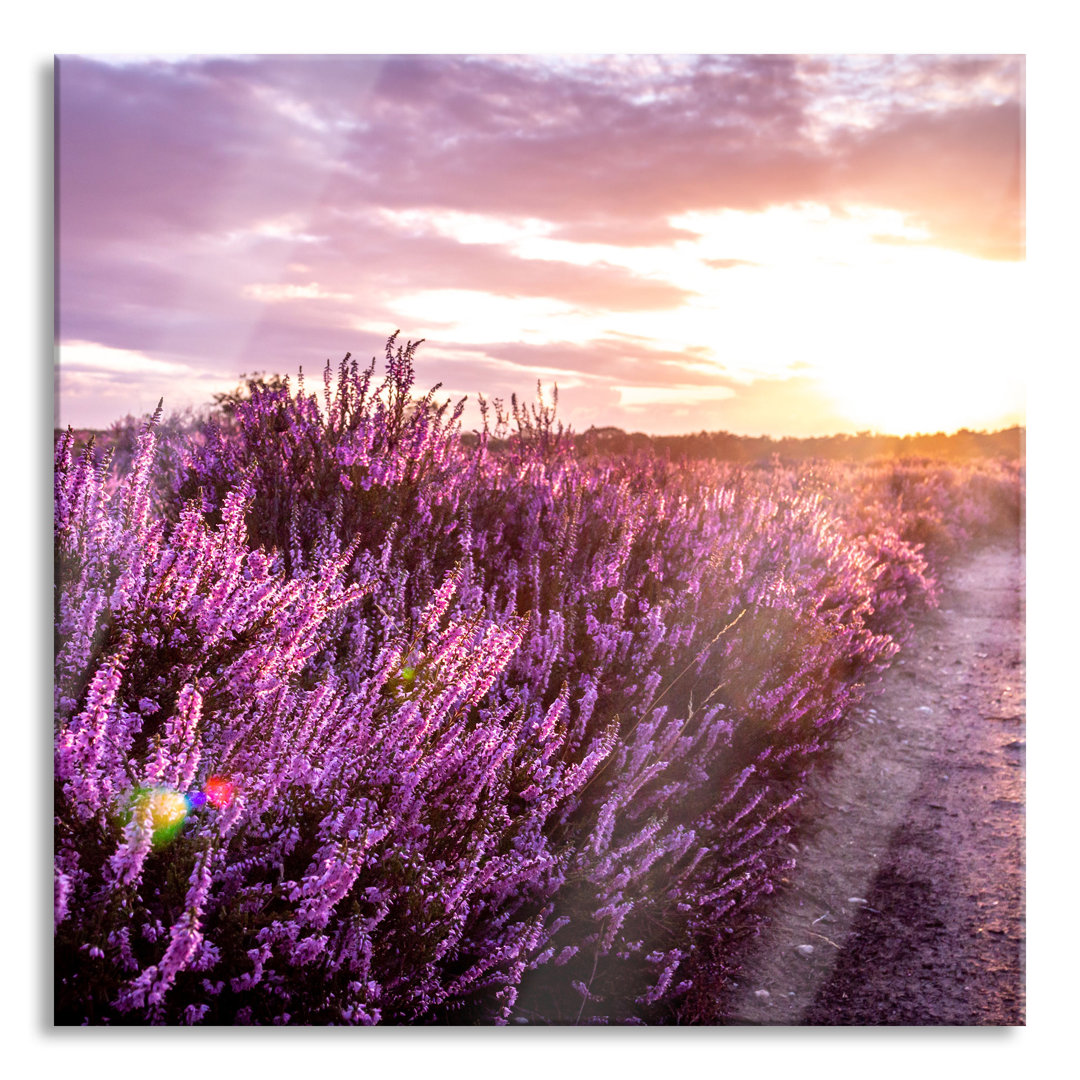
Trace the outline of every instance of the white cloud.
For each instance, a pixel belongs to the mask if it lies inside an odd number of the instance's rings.
[[[68,370],[91,374],[125,374],[132,375],[151,374],[189,377],[194,373],[188,365],[179,362],[156,359],[138,351],[121,349],[84,341],[61,342],[58,348],[58,358],[61,370]]]
[[[259,301],[273,303],[301,299],[353,300],[352,294],[326,291],[316,282],[310,282],[304,285],[288,284],[251,284],[244,287],[242,291],[245,296]]]

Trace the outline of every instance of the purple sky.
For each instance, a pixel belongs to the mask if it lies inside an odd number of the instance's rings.
[[[378,355],[389,332],[426,339],[416,363],[421,390],[440,381],[448,394],[531,397],[538,379],[559,385],[561,412],[579,430],[594,423],[655,432],[708,429],[779,435],[997,427],[1024,420],[1021,307],[1016,301],[1024,264],[1024,65],[1022,57],[399,56],[195,57],[173,60],[61,57],[57,66],[59,417],[60,423],[101,427],[126,413],[204,404],[244,372],[319,373],[328,357]]]

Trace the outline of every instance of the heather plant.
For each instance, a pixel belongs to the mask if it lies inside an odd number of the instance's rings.
[[[413,356],[419,342],[396,345],[396,334],[386,344],[386,374],[381,381],[374,379],[374,361],[364,370],[347,354],[335,373],[328,362],[323,374],[322,397],[306,393],[302,371],[294,394],[289,379],[249,379],[247,393],[231,398],[222,419],[205,425],[202,444],[193,451],[190,471],[177,496],[200,496],[206,509],[218,508],[239,474],[250,472],[254,497],[251,519],[253,543],[282,553],[289,568],[335,536],[350,535],[366,550],[376,549],[401,522],[438,510],[436,487],[455,488],[453,473],[464,461],[452,452],[463,400],[448,414],[449,403],[435,404],[438,385],[420,400],[412,400]]]
[[[57,948],[63,1018],[169,1020],[349,1022],[413,1020],[480,987],[502,986],[545,939],[543,921],[530,907],[530,883],[558,869],[533,819],[570,795],[584,770],[550,765],[560,743],[553,731],[539,739],[540,753],[522,754],[515,737],[519,725],[505,707],[477,711],[488,686],[523,633],[524,622],[438,625],[458,580],[452,574],[423,613],[412,639],[390,642],[355,690],[316,663],[320,632],[363,593],[365,585],[341,586],[342,568],[354,552],[291,579],[245,539],[246,486],[228,495],[216,529],[194,503],[167,537],[149,522],[146,465],[153,443],[149,429],[127,483],[106,496],[100,472],[60,457],[58,489],[88,515],[78,532],[58,518],[58,554],[83,569],[58,617],[57,781]],[[189,818],[177,840],[158,845],[163,812]],[[208,796],[215,779],[236,794],[216,810]],[[225,980],[201,976],[221,965]]]
[[[664,1022],[729,974],[723,943],[753,929],[764,897],[792,864],[782,850],[806,774],[844,731],[844,718],[899,648],[916,607],[934,603],[936,584],[918,531],[930,514],[958,547],[1006,516],[1017,475],[981,467],[979,485],[966,489],[960,466],[742,468],[715,462],[673,463],[643,450],[620,456],[579,452],[551,403],[482,402],[484,426],[466,442],[459,429],[461,409],[412,392],[414,343],[387,342],[383,379],[349,358],[324,372],[321,397],[283,379],[252,378],[211,420],[171,438],[159,473],[160,410],[142,429],[123,471],[61,437],[56,452],[56,938],[58,1019],[79,1023],[200,1023]]]

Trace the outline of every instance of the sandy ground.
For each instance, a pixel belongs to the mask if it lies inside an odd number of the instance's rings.
[[[881,692],[857,712],[854,731],[831,766],[811,784],[803,828],[791,838],[798,865],[784,891],[775,895],[769,923],[748,948],[744,970],[720,1004],[722,1023],[786,1025],[1021,1025],[1025,1023],[1025,693],[1024,560],[1021,550],[998,548],[984,551],[951,568],[939,609],[920,620],[915,636],[886,675]]]

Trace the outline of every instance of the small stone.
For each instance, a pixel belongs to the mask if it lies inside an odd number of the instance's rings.
[[[929,706],[920,706],[917,711],[924,713],[930,713],[934,710]]]
[[[520,1024],[528,1024],[529,1020],[525,1017],[521,1016],[515,1017],[515,1023]]]
[[[809,957],[814,953],[814,946],[807,944],[802,944],[795,947],[795,951],[804,956]]]
[[[865,898],[857,897],[849,897],[847,901],[850,904],[866,905],[868,902]]]
[[[769,991],[765,989],[760,989],[755,992],[755,996],[761,1000],[765,1000],[769,999],[771,995]]]

